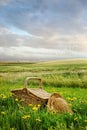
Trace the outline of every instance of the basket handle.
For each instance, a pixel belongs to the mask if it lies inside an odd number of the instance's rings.
[[[39,82],[39,88],[43,89],[42,86],[42,79],[38,77],[27,77],[24,82],[24,87],[26,88],[29,80],[38,80]]]

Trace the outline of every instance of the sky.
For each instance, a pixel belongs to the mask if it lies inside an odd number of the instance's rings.
[[[78,58],[87,58],[87,0],[0,0],[0,61],[37,61],[52,60]]]

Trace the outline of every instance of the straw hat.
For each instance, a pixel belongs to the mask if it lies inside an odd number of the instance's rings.
[[[53,93],[49,98],[48,100],[47,107],[48,111],[61,113],[70,112],[68,113],[73,113],[71,109],[66,101],[61,95],[57,93]]]

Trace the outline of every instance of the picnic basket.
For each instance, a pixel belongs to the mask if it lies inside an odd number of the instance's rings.
[[[37,105],[40,104],[41,106],[45,106],[47,103],[50,96],[50,94],[44,90],[43,91],[42,83],[42,79],[38,77],[27,77],[24,82],[24,88],[20,89],[13,90],[11,91],[14,98],[18,98],[18,99],[23,101],[24,103],[28,105],[29,104],[33,104]],[[38,80],[39,82],[39,87],[37,88],[28,88],[28,82],[31,80]]]

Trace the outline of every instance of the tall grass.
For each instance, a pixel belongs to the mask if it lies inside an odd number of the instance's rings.
[[[86,130],[87,124],[87,103],[86,99],[82,100],[84,99],[73,97],[67,97],[66,99],[72,107],[74,114],[72,115],[68,113],[63,114],[51,113],[47,112],[46,108],[41,108],[37,106],[35,106],[31,104],[27,106],[25,106],[17,99],[14,100],[11,96],[7,97],[6,96],[2,94],[3,95],[0,95],[0,129],[3,130],[22,130],[20,129],[27,130],[60,130],[60,129],[64,130],[68,129],[73,130]]]
[[[82,61],[77,61],[67,62],[61,61],[64,63],[56,62],[40,63],[29,64],[27,63],[10,63],[4,64],[6,63],[0,64],[0,77],[1,85],[7,85],[10,81],[10,85],[12,82],[12,85],[16,85],[18,84],[23,85],[24,80],[26,76],[38,76],[42,78],[43,80],[43,84],[46,85],[51,85],[57,87],[76,87],[87,88],[87,63],[86,61],[80,62]]]
[[[64,62],[66,61],[56,62],[35,63],[29,64],[31,63],[0,63],[0,130],[87,130],[87,61],[70,61]],[[68,113],[61,114],[53,113],[49,113],[46,108],[39,107],[30,105],[26,106],[21,102],[12,98],[11,95],[10,91],[13,89],[18,88],[23,88],[24,86],[24,81],[27,76],[33,77],[41,77],[43,81],[43,87],[46,91],[50,93],[57,92],[61,94],[67,101],[74,112],[74,114],[72,115]],[[29,81],[28,83],[28,87],[38,87],[38,82],[36,81]]]

